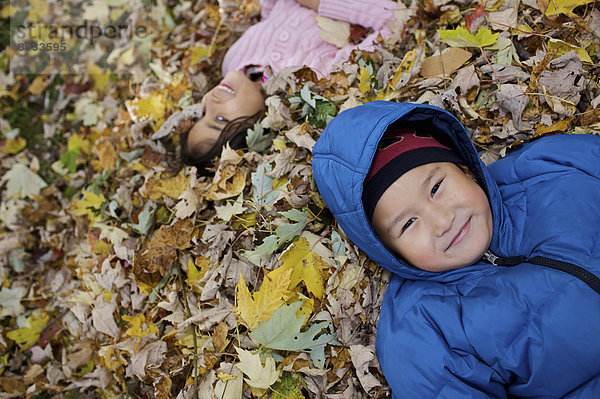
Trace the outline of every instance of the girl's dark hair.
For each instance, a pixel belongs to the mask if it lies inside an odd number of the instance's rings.
[[[196,166],[198,174],[207,176],[209,167],[210,168],[215,157],[219,156],[224,145],[228,143],[231,148],[236,150],[246,148],[246,133],[248,129],[253,127],[254,123],[258,121],[264,114],[265,110],[261,110],[252,115],[239,117],[229,122],[223,129],[214,145],[206,152],[199,154],[194,154],[187,144],[187,139],[191,129],[182,134],[180,141],[180,146],[181,168],[184,165]]]

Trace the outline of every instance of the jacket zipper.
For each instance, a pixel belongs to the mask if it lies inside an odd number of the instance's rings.
[[[596,293],[600,294],[600,278],[583,268],[568,262],[560,261],[551,258],[540,256],[535,256],[528,259],[522,256],[504,257],[499,257],[488,250],[483,254],[483,259],[494,265],[501,266],[513,266],[525,262],[547,267],[552,269],[561,271],[569,274],[579,279],[593,289]]]

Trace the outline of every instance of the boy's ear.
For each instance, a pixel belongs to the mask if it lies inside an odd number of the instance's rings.
[[[473,173],[466,165],[462,164],[456,164],[466,175],[474,181],[477,182],[477,179]]]

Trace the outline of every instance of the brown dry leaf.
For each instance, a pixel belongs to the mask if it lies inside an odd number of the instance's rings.
[[[172,226],[161,226],[154,236],[153,241],[155,240],[163,243],[173,248],[183,250],[191,246],[190,242],[193,231],[193,227],[189,219],[177,220]]]
[[[26,391],[27,387],[24,382],[22,378],[4,376],[0,376],[0,385],[5,392],[9,394],[22,394]]]
[[[229,328],[227,324],[221,321],[214,329],[212,333],[211,339],[216,351],[219,352],[223,351],[229,342],[227,335],[228,335]]]
[[[316,142],[310,135],[310,125],[306,122],[291,129],[285,133],[286,137],[296,144],[298,147],[302,147],[307,149],[311,151],[314,146]]]
[[[246,182],[246,169],[236,167],[233,165],[226,165],[219,175],[218,173],[213,180],[213,184],[207,194],[205,194],[206,198],[213,200],[218,200],[225,199],[239,195],[244,189]]]
[[[100,165],[103,170],[110,170],[116,168],[117,155],[115,150],[112,144],[106,139],[95,144],[94,152],[98,154],[99,162]]]
[[[520,130],[522,125],[522,114],[529,101],[529,97],[525,94],[526,90],[526,86],[511,84],[502,84],[497,92],[497,96],[499,107],[506,112],[510,113],[512,117],[512,122],[516,129]]]
[[[171,269],[171,265],[177,258],[177,249],[183,250],[191,246],[190,241],[193,230],[189,219],[184,220],[179,220],[172,226],[161,226],[150,240],[145,242],[140,254],[136,259],[135,267],[134,271],[138,277],[145,273],[151,275],[157,273],[164,277]]]
[[[471,52],[457,47],[452,47],[447,51],[440,55],[428,57],[422,62],[419,74],[426,78],[439,76],[448,77],[472,57]]]

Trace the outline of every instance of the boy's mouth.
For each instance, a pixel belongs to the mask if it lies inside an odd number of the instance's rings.
[[[469,216],[469,218],[466,222],[460,229],[449,245],[447,249],[448,249],[462,242],[467,234],[469,233],[470,229],[470,223],[471,219]]]

